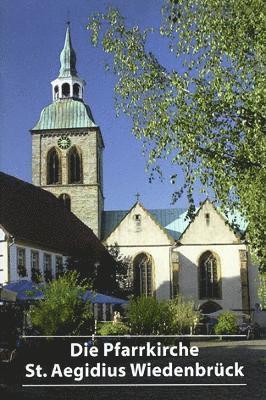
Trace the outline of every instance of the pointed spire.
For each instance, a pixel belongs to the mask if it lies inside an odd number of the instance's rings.
[[[86,85],[86,82],[77,75],[76,64],[76,55],[71,42],[70,27],[70,23],[68,22],[65,36],[65,40],[64,47],[60,55],[61,69],[60,67],[59,75],[56,79],[51,82],[52,86],[52,91],[53,101],[56,101],[64,99],[70,99],[70,98],[83,101],[84,86]]]
[[[71,42],[70,27],[70,23],[68,20],[67,25],[65,40],[64,47],[60,55],[60,58],[61,66],[58,78],[66,77],[77,76],[76,65],[76,55]]]

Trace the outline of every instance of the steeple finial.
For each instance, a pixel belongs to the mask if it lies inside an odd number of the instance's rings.
[[[135,195],[135,196],[137,200],[137,202],[139,202],[141,194],[140,196],[140,193],[137,192]]]
[[[66,77],[77,76],[76,65],[76,55],[71,43],[70,26],[70,21],[67,21],[67,27],[66,31],[64,47],[60,55],[60,58],[61,66],[58,78]]]

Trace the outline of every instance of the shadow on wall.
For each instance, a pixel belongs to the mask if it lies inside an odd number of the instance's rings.
[[[265,309],[263,310],[257,310],[253,312],[253,318],[256,323],[258,323],[261,328],[263,328],[263,337],[266,338],[266,311]]]
[[[169,281],[165,281],[157,288],[156,293],[156,298],[159,300],[169,299],[170,297],[171,290],[170,283]]]
[[[180,294],[187,298],[193,299],[195,303],[200,305],[208,301],[213,301],[226,310],[243,310],[242,303],[242,289],[240,276],[224,277],[221,264],[221,275],[219,280],[218,278],[220,289],[220,296],[215,297],[213,296],[199,298],[200,289],[199,291],[200,282],[199,271],[199,266],[194,263],[184,255],[180,254],[179,259],[179,264],[180,266],[178,276],[178,286]]]
[[[236,311],[240,314],[250,314],[251,321],[258,323],[264,333],[262,337],[266,337],[266,310],[260,310],[254,306],[256,305],[251,303],[248,309],[242,307],[242,296],[239,278],[240,277],[222,278],[222,298],[220,299],[209,298],[203,299],[199,299],[198,292],[198,282],[194,280],[198,279],[198,271],[197,266],[186,259],[187,264],[186,277],[186,281],[179,281],[179,293],[186,298],[194,301],[196,307],[203,306],[208,303],[213,303],[212,306],[218,306],[217,309],[220,308],[225,311],[230,310]],[[169,299],[170,287],[170,283],[166,281],[157,288],[157,300]],[[187,287],[183,285],[187,282]],[[210,312],[216,311],[215,309]]]

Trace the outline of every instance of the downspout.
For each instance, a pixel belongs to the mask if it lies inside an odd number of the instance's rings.
[[[177,247],[177,243],[176,242],[170,246],[169,249],[169,259],[170,279],[170,297],[172,300],[173,296],[173,268],[172,257],[172,253],[173,249]]]
[[[7,255],[8,260],[7,279],[8,277],[7,281],[10,282],[10,250],[9,250],[11,246],[13,246],[15,242],[15,237],[11,235],[9,235],[7,242],[8,246],[8,250]],[[9,244],[9,242],[11,238],[11,242]]]

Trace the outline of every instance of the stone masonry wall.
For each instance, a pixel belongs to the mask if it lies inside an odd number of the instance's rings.
[[[34,185],[40,186],[44,189],[49,191],[58,197],[63,193],[69,194],[71,201],[71,211],[83,222],[92,229],[97,236],[100,237],[101,221],[101,216],[103,204],[102,183],[99,179],[102,160],[102,145],[100,135],[97,130],[87,131],[70,129],[62,131],[35,133],[32,136],[32,181]],[[68,167],[67,162],[69,149],[65,150],[60,149],[57,144],[58,140],[61,135],[67,135],[71,141],[71,146],[76,146],[82,155],[82,164],[83,184],[68,184]],[[62,172],[61,180],[60,184],[52,185],[47,185],[47,154],[52,147],[56,147],[60,155]]]

